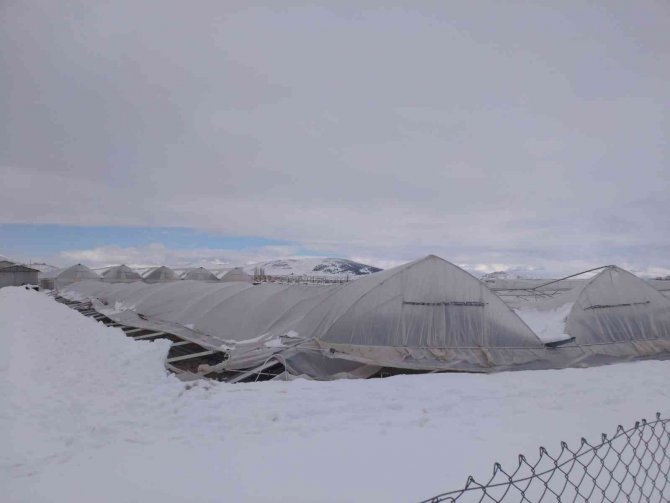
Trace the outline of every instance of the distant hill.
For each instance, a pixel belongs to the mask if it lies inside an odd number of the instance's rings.
[[[485,274],[480,277],[481,281],[488,283],[494,282],[497,280],[502,280],[525,279],[529,279],[529,277],[520,272],[508,271],[496,271],[491,273]]]
[[[276,276],[305,275],[332,277],[359,276],[368,275],[382,270],[380,268],[346,259],[336,258],[292,258],[268,261],[244,266],[244,270],[249,274],[253,274],[257,268],[262,268],[267,275]]]

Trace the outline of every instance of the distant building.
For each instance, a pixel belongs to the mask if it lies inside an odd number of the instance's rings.
[[[4,260],[0,262],[0,287],[11,286],[34,285],[38,285],[38,275],[39,271],[24,265],[17,264]]]

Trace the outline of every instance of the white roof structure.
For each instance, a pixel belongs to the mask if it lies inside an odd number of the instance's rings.
[[[141,282],[112,284],[100,282],[84,282],[74,285],[63,293],[78,300],[95,299],[113,307],[112,318],[126,316],[130,312],[142,315],[142,320],[153,320],[160,324],[168,323],[177,328],[184,327],[210,338],[210,344],[215,347],[225,346],[228,350],[242,353],[242,357],[231,363],[231,368],[242,369],[258,364],[284,348],[281,343],[270,348],[264,345],[266,341],[279,338],[290,331],[313,307],[342,286],[265,284],[254,285],[244,282],[209,282],[186,280],[153,284]],[[323,362],[318,368],[334,367],[335,360],[322,357]],[[358,363],[344,362],[345,367],[354,369],[362,365]]]
[[[609,266],[589,281],[582,289],[567,319],[566,332],[575,338],[575,343],[585,352],[592,356],[600,355],[618,358],[656,355],[662,352],[670,352],[670,300],[645,281],[616,266]]]
[[[102,280],[106,282],[118,283],[121,282],[130,282],[139,281],[143,278],[139,274],[127,266],[123,264],[121,265],[112,267],[108,269],[102,273]]]
[[[74,283],[87,280],[98,281],[100,280],[100,276],[92,270],[86,266],[81,264],[77,264],[59,272],[55,277],[54,281],[56,288],[61,288]]]
[[[218,279],[212,272],[202,267],[197,268],[189,269],[182,274],[181,278],[185,280],[210,281],[218,281]]]
[[[190,280],[157,284],[138,283],[124,284],[108,284],[96,282],[85,282],[74,286],[71,290],[84,298],[98,298],[120,309],[132,310],[145,316],[190,327],[224,341],[237,342],[252,339],[265,334],[281,335],[292,328],[295,323],[324,296],[340,286],[311,286],[272,284],[253,285],[245,282],[219,282],[213,283]]]
[[[253,278],[248,274],[244,271],[242,267],[238,267],[228,271],[222,275],[220,280],[224,282],[236,282],[236,281],[249,283],[253,282]]]
[[[144,274],[143,279],[147,282],[157,282],[174,281],[179,279],[176,273],[171,269],[165,266],[162,266],[151,269]]]
[[[269,283],[246,288],[218,303],[195,324],[196,329],[216,336],[226,341],[243,342],[260,337],[281,336],[293,329],[297,323],[324,297],[333,291],[333,287],[312,287],[301,285],[289,285]],[[236,282],[227,284],[236,285],[241,283]]]

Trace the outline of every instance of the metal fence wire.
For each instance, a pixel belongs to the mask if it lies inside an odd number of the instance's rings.
[[[593,444],[582,438],[578,449],[571,449],[566,442],[561,442],[560,452],[554,456],[543,447],[539,448],[539,458],[535,463],[520,454],[515,470],[505,470],[499,463],[495,463],[492,476],[483,484],[470,477],[463,489],[440,494],[421,503],[451,502],[508,502],[588,502],[592,503],[609,502],[670,502],[670,419],[662,419],[658,412],[654,421],[641,420],[628,430],[619,425],[613,437],[602,434],[599,443]]]

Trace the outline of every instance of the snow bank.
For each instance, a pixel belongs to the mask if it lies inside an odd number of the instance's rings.
[[[410,501],[462,486],[468,474],[489,475],[494,461],[515,465],[518,452],[534,456],[540,444],[555,450],[560,439],[576,445],[582,435],[590,438],[659,411],[670,415],[670,362],[642,362],[587,369],[512,372],[490,375],[438,374],[395,377],[381,380],[318,382],[300,380],[236,385],[199,383],[188,385],[165,372],[163,365],[168,343],[131,341],[119,329],[107,328],[36,292],[15,288],[0,289],[0,449],[0,486],[8,501],[164,501]]]

